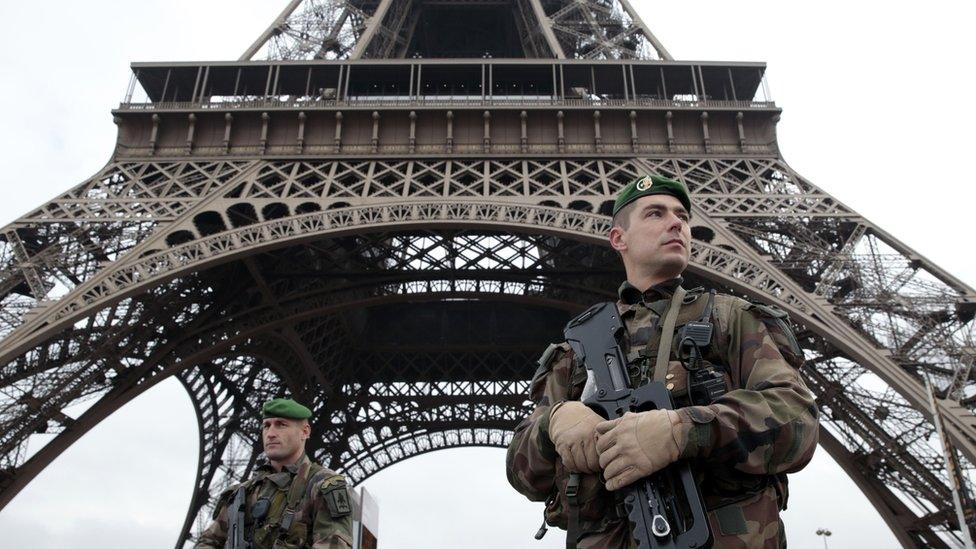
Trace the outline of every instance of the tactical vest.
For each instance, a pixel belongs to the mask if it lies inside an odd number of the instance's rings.
[[[718,395],[736,389],[738,384],[732,379],[724,356],[719,352],[720,346],[714,339],[701,348],[700,372],[712,372],[714,384],[720,384],[721,388],[713,387],[712,398],[707,397],[701,387],[701,380],[693,381],[693,376],[685,364],[690,360],[688,345],[682,345],[680,334],[690,322],[718,322],[711,301],[717,297],[695,289],[686,294],[676,320],[667,370],[663,380],[673,399],[675,408],[708,404]],[[785,509],[788,491],[786,475],[751,475],[730,467],[722,469],[714,465],[708,468],[695,471],[707,508],[711,509],[751,497],[771,485],[776,487],[781,509]],[[787,313],[773,306],[751,302],[745,309],[754,312],[761,321],[783,357],[795,369],[803,365],[803,354],[790,325]],[[645,384],[655,378],[655,365],[661,341],[660,330],[656,330],[646,343],[631,341],[628,357],[631,382],[636,386]],[[649,308],[657,314],[656,329],[660,324],[671,300],[666,299],[650,304]],[[631,336],[637,335],[638,329]]]
[[[307,459],[295,474],[283,471],[253,478],[244,483],[245,490],[249,496],[257,490],[255,502],[247,507],[245,525],[245,538],[251,541],[254,549],[295,549],[305,547],[311,534],[312,524],[308,523],[303,513],[309,498],[315,496],[311,493],[324,479],[328,472],[321,466]]]
[[[628,316],[624,319],[628,329],[627,353],[628,370],[633,388],[654,381],[663,321],[671,300],[663,299],[650,304],[645,308],[637,307],[636,317]],[[671,340],[667,370],[661,377],[672,396],[675,408],[706,404],[710,402],[695,401],[689,391],[690,373],[682,363],[681,332],[688,323],[698,321],[717,322],[718,318],[711,302],[715,298],[699,289],[687,292],[678,311]],[[780,508],[785,509],[788,490],[785,475],[766,476],[745,474],[729,468],[697,470],[696,474],[707,508],[712,509],[752,497],[773,485],[776,489]],[[613,494],[606,492],[598,475],[581,475],[578,500],[579,519],[588,523],[587,532],[598,531],[624,516]],[[746,307],[760,318],[785,360],[796,369],[803,365],[803,354],[791,329],[787,313],[771,306],[753,303]],[[558,490],[547,502],[545,517],[548,524],[568,528],[570,503],[564,493],[567,473],[557,459],[556,474]],[[719,350],[720,345],[713,339],[709,344],[702,347],[699,367],[713,370],[723,393],[737,388]],[[587,377],[586,369],[578,359],[574,363],[571,375],[570,399],[579,399]],[[551,347],[539,362],[549,360],[555,349]]]

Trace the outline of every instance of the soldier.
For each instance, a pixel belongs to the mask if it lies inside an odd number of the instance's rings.
[[[310,435],[309,417],[313,414],[308,408],[290,399],[273,399],[263,405],[262,441],[267,462],[258,467],[251,479],[230,488],[222,493],[215,508],[212,525],[203,532],[195,548],[224,549],[234,524],[233,503],[240,489],[244,491],[239,501],[243,503],[243,539],[255,549],[276,548],[348,549],[352,547],[351,522],[351,505],[344,477],[311,461],[305,454],[305,443]]]
[[[627,278],[619,290],[618,309],[626,327],[628,370],[633,388],[657,379],[666,383],[676,409],[630,413],[608,422],[579,401],[587,376],[568,344],[551,345],[542,356],[529,391],[536,408],[517,428],[507,453],[507,473],[510,484],[532,501],[546,501],[545,522],[568,530],[567,548],[625,548],[634,546],[616,491],[681,459],[690,459],[707,511],[715,547],[785,547],[785,535],[778,511],[787,507],[787,473],[799,470],[811,459],[818,439],[817,407],[798,372],[803,356],[783,311],[727,295],[682,288],[680,276],[690,260],[690,198],[682,183],[650,174],[630,182],[620,193],[614,205],[610,244],[621,255]],[[689,388],[686,351],[675,336],[663,336],[662,321],[674,301],[676,309],[675,332],[689,320],[713,323],[711,342],[699,350],[700,364],[716,381],[704,388],[696,382]],[[573,504],[565,495],[569,473],[580,473],[579,489]],[[658,359],[661,340],[671,340],[669,354]]]

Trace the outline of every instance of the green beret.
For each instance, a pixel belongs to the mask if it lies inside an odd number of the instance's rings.
[[[655,175],[643,175],[628,183],[619,193],[614,204],[613,213],[614,217],[625,205],[644,196],[664,194],[676,197],[690,214],[691,210],[691,203],[688,192],[684,185],[678,181]]]
[[[309,419],[312,415],[311,410],[291,399],[278,398],[265,402],[262,408],[263,418],[277,417],[292,419]]]

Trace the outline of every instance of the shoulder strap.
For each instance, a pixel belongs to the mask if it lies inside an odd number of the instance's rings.
[[[305,490],[311,468],[311,460],[306,458],[304,462],[299,468],[299,470],[293,479],[289,488],[285,504],[286,508],[283,514],[279,528],[282,533],[288,532],[292,525],[296,513],[299,508],[300,504],[304,498]]]
[[[704,309],[701,317],[699,322],[710,322],[712,312],[714,307],[714,303],[716,295],[716,289],[709,290],[708,300]]]
[[[663,382],[667,373],[671,350],[671,345],[677,320],[678,313],[681,307],[686,292],[682,287],[678,286],[670,302],[669,307],[664,317],[664,322],[662,326],[661,338],[659,343],[654,373],[654,382]]]

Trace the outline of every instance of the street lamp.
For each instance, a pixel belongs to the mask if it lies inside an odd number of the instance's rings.
[[[827,538],[833,534],[830,530],[823,528],[819,528],[821,529],[816,530],[816,535],[823,536],[824,545],[825,549],[827,549]]]

